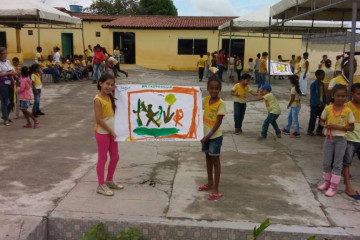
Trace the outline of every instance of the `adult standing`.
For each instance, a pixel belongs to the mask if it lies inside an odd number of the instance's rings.
[[[303,58],[301,64],[300,63],[301,69],[301,73],[299,81],[300,84],[300,88],[303,96],[305,96],[307,93],[307,84],[309,73],[309,63],[308,58],[309,54],[306,52],[304,53],[303,54]]]
[[[217,57],[217,64],[219,71],[218,73],[218,77],[222,82],[222,78],[224,67],[225,62],[226,64],[226,60],[225,56],[224,51],[222,48],[219,52],[219,55]]]
[[[60,48],[56,46],[54,47],[53,48],[54,53],[53,57],[54,65],[57,66],[60,62],[60,52],[59,54]]]
[[[7,58],[7,49],[2,47],[0,49],[0,89],[1,103],[1,107],[2,117],[4,121],[3,125],[9,126],[10,124],[9,114],[14,106],[14,82],[13,77],[18,75]]]
[[[266,74],[268,73],[267,66],[267,58],[268,54],[267,52],[263,52],[262,55],[262,57],[259,62],[259,72],[258,87],[258,91],[266,82]]]
[[[103,69],[103,63],[105,60],[105,56],[102,50],[100,45],[98,43],[95,48],[93,60],[93,83],[96,84],[102,73]]]

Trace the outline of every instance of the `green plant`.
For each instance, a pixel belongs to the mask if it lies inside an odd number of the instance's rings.
[[[266,228],[270,226],[270,220],[269,218],[267,219],[262,223],[261,224],[258,229],[255,225],[253,232],[253,237],[249,240],[256,240],[259,236]]]
[[[82,238],[78,239],[81,240],[146,240],[146,238],[145,237],[141,236],[140,231],[139,229],[130,229],[126,231],[123,231],[119,232],[118,237],[113,237],[109,236],[105,229],[105,228],[103,223],[99,223],[99,224],[92,226],[90,230],[88,232],[84,233]]]

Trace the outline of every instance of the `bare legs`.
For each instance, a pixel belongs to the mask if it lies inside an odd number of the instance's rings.
[[[208,181],[207,186],[213,190],[213,193],[219,193],[219,185],[221,170],[220,156],[210,156],[207,152],[206,155],[206,161],[207,169]]]

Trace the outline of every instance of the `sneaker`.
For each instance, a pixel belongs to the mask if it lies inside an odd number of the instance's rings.
[[[259,141],[265,140],[266,138],[262,136],[260,136],[256,139]]]
[[[286,135],[289,135],[290,134],[289,130],[286,130],[285,128],[281,130],[282,133]]]
[[[101,186],[100,184],[97,188],[97,193],[101,194],[105,196],[113,196],[114,194],[108,187],[107,185],[103,184]]]
[[[109,188],[114,189],[122,189],[124,188],[123,185],[119,184],[112,180],[113,181],[105,181],[105,183]]]
[[[281,138],[282,137],[281,134],[282,133],[278,134],[277,133],[277,138]]]
[[[242,134],[244,132],[240,129],[235,129],[235,134],[238,135]]]
[[[310,136],[314,136],[316,135],[312,132],[308,131],[307,135]]]
[[[45,113],[44,113],[40,110],[39,110],[35,113],[38,115],[45,115]]]
[[[300,137],[300,133],[295,132],[291,134],[290,137],[292,138],[296,138]]]

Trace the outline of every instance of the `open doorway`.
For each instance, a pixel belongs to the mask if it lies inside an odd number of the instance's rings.
[[[243,62],[244,62],[244,58],[245,40],[243,39],[231,39],[231,54],[239,56],[242,61]],[[222,50],[223,48],[226,53],[229,53],[229,39],[222,39]]]
[[[73,56],[74,52],[73,45],[73,34],[71,33],[63,33],[61,34],[62,50],[62,57],[64,57],[64,58],[69,55],[72,56]]]
[[[6,48],[7,47],[6,36],[6,32],[0,32],[0,47],[5,47]]]
[[[119,46],[120,50],[123,54],[122,61],[127,64],[134,64],[136,63],[135,54],[135,33],[131,32],[114,32],[113,35],[113,48],[114,50],[116,46]]]

